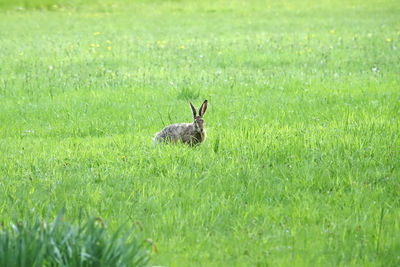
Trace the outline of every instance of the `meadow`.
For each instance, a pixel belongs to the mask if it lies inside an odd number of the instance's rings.
[[[16,217],[22,220],[46,215],[50,205],[54,205],[53,218],[65,204],[65,219],[74,223],[84,216],[100,216],[115,230],[123,223],[143,226],[143,235],[156,241],[158,251],[151,254],[151,265],[176,266],[400,266],[400,6],[397,0],[279,1],[104,1],[0,0],[0,221],[5,227]],[[204,99],[210,101],[205,119],[208,136],[206,142],[194,148],[181,145],[151,146],[154,134],[168,124],[192,121],[189,100],[198,108]]]

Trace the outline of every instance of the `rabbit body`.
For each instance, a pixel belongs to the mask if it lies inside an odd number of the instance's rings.
[[[194,121],[193,123],[179,123],[167,126],[155,135],[154,140],[154,147],[158,143],[169,143],[167,142],[176,143],[181,142],[185,144],[192,145],[196,145],[202,142],[206,139],[206,129],[205,131],[203,116],[207,108],[207,100],[205,100],[202,105],[199,111],[199,116],[196,116],[196,111],[191,102],[190,105],[192,109]]]
[[[180,141],[186,144],[195,145],[202,142],[206,139],[206,133],[205,129],[198,131],[193,123],[178,123],[165,127],[164,129],[157,133],[154,139],[154,145],[161,142],[171,142],[176,143]]]

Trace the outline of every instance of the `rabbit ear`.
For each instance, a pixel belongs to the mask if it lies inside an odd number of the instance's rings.
[[[192,109],[193,116],[195,119],[196,115],[196,110],[192,103],[190,101],[191,110]]]
[[[199,115],[202,116],[203,116],[206,111],[207,107],[207,105],[208,101],[206,99],[201,106],[199,110]]]

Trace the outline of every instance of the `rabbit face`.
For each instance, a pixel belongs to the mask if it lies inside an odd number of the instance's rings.
[[[194,121],[194,127],[196,132],[201,133],[204,131],[204,121],[203,117],[205,112],[206,112],[207,106],[208,101],[206,99],[201,106],[199,110],[199,115],[197,115],[196,110],[192,103],[190,101],[190,105],[192,110]]]
[[[204,130],[205,126],[203,117],[200,116],[196,116],[194,120],[194,126],[196,131],[200,133],[201,132]]]

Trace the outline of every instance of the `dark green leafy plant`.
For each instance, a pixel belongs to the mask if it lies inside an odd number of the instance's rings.
[[[10,267],[17,266],[144,266],[148,263],[149,259],[150,246],[148,242],[134,234],[132,229],[127,229],[124,225],[113,233],[109,233],[102,219],[100,218],[91,218],[84,222],[78,225],[73,225],[63,220],[63,215],[64,211],[62,211],[53,222],[35,220],[37,221],[16,222],[11,225],[0,230],[0,266],[6,266]]]

